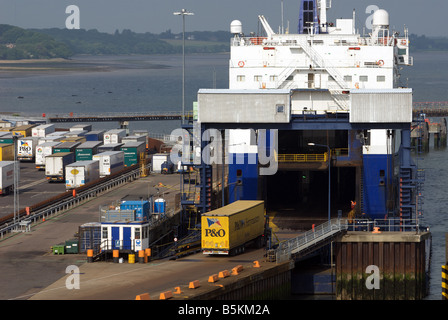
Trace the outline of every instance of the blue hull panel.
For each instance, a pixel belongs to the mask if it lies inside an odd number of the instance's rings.
[[[389,179],[389,177],[392,173],[392,156],[383,154],[385,155],[364,155],[363,158],[363,206],[361,209],[367,216],[373,219],[384,219],[387,215],[387,206],[388,192],[391,192],[392,187],[388,185],[388,180],[393,182],[393,179]]]
[[[247,155],[249,154],[229,154],[229,157],[233,160],[229,164],[229,204],[238,200],[257,200],[258,194],[258,160],[256,154]]]

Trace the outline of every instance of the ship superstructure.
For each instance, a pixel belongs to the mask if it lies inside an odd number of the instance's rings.
[[[410,155],[410,125],[412,121],[412,89],[400,87],[400,67],[414,65],[409,52],[409,42],[407,29],[402,35],[390,29],[388,12],[379,8],[374,14],[371,34],[361,35],[356,28],[354,11],[349,19],[338,19],[333,23],[327,21],[327,11],[331,6],[331,1],[301,0],[297,33],[275,33],[263,15],[258,17],[265,32],[261,35],[244,36],[242,23],[235,19],[231,24],[231,51],[229,65],[229,89],[201,89],[198,93],[198,123],[202,132],[212,129],[221,131],[221,137],[226,137],[225,157],[228,168],[228,181],[221,181],[228,186],[227,201],[264,199],[269,207],[286,207],[298,211],[318,207],[328,201],[328,215],[334,215],[339,210],[371,219],[398,218],[401,222],[415,217],[415,168]],[[212,207],[210,187],[205,182],[211,174],[213,165],[201,162],[203,181],[199,212],[205,212]],[[266,158],[276,162],[276,171],[262,172],[271,165]],[[202,151],[207,143],[202,142]]]

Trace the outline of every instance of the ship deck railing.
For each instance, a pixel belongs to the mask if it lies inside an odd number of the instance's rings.
[[[257,36],[239,36],[231,38],[231,46],[252,46],[256,45],[269,46],[299,46],[301,41],[305,40],[312,44],[321,45],[325,36],[325,39],[330,39],[326,44],[334,46],[347,46],[351,47],[356,46],[395,46],[395,40],[400,41],[408,41],[408,38],[404,37],[394,37],[388,36],[380,37],[374,41],[370,36],[362,36],[358,34],[353,35],[329,34],[315,35],[311,36],[307,34],[274,34],[272,38]]]

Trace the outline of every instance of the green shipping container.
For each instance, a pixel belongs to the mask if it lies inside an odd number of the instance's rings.
[[[76,161],[89,161],[93,159],[93,155],[97,154],[98,152],[98,147],[103,143],[99,141],[89,141],[84,143],[83,143],[76,148]]]
[[[74,152],[76,151],[76,147],[80,145],[82,143],[78,142],[63,142],[55,148],[53,149],[53,153],[59,153]]]
[[[65,253],[70,254],[78,254],[79,252],[79,240],[77,239],[69,239],[71,240],[66,240],[65,245]]]
[[[146,145],[145,142],[129,142],[127,143],[121,147],[121,151],[125,152],[124,153],[124,165],[127,166],[131,166],[136,164],[139,163],[142,152],[144,154],[146,149]]]
[[[51,248],[53,249],[53,254],[64,254],[65,252],[64,248],[65,249],[63,244],[57,244],[59,245],[55,245]]]

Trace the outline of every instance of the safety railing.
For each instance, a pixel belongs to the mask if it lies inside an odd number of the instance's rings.
[[[328,153],[324,153],[322,154],[278,154],[277,157],[278,162],[324,162],[328,161]]]

